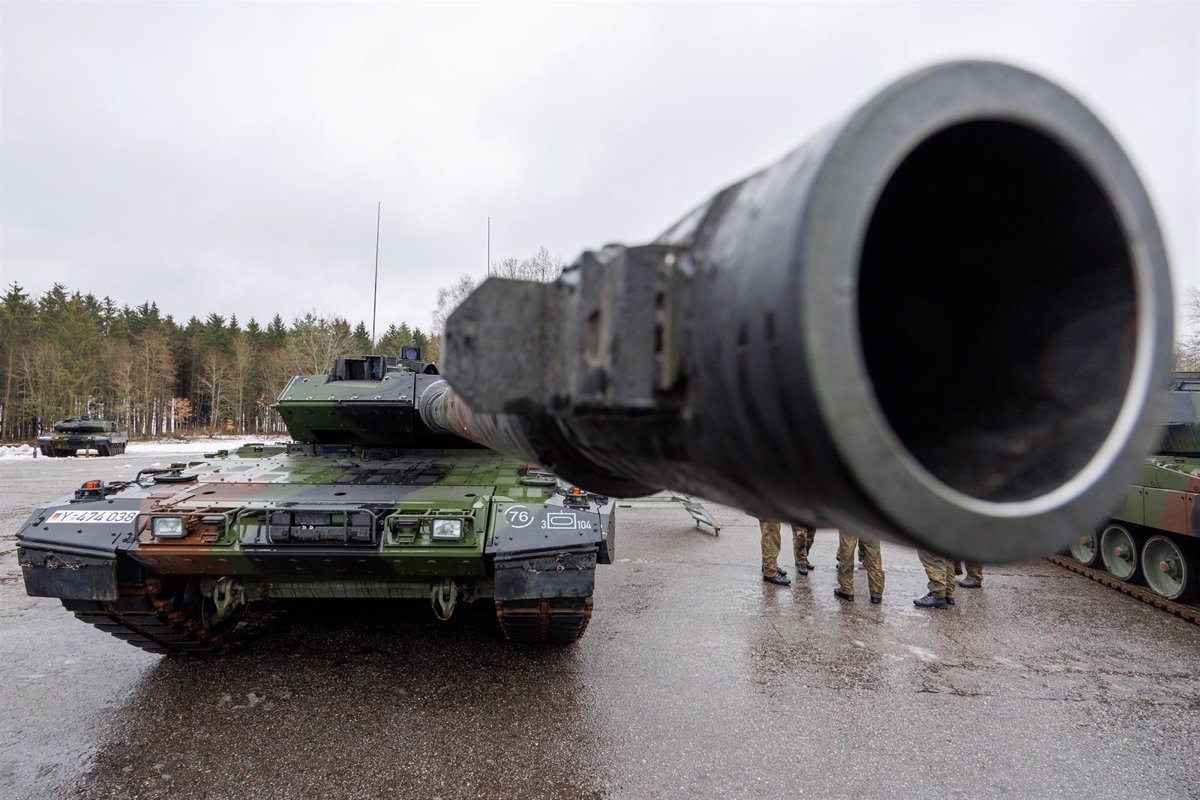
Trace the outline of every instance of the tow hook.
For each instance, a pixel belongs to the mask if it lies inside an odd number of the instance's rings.
[[[447,578],[440,583],[433,586],[431,592],[431,602],[434,614],[441,621],[448,621],[454,612],[458,597],[458,589],[456,583],[451,579]]]

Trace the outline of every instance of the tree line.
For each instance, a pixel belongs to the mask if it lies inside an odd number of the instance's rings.
[[[150,301],[135,307],[117,305],[110,299],[72,291],[57,283],[40,298],[32,298],[14,281],[0,299],[0,440],[28,440],[47,430],[55,420],[87,413],[115,421],[133,436],[189,435],[220,432],[279,433],[284,428],[270,407],[289,375],[326,372],[334,357],[372,352],[371,340],[364,324],[306,313],[286,325],[278,313],[265,326],[253,319],[246,323],[214,313],[179,324]],[[405,324],[389,327],[378,343],[379,352],[396,353],[404,345],[430,346],[429,334]]]
[[[368,353],[397,354],[402,346],[423,346],[429,360],[438,360],[441,327],[450,312],[476,284],[466,276],[439,292],[431,331],[404,323],[387,327],[373,347],[366,324],[307,312],[286,323],[278,313],[264,325],[254,318],[243,324],[233,315],[227,318],[215,313],[178,323],[150,301],[137,306],[119,306],[110,298],[75,292],[58,283],[37,299],[13,281],[0,299],[0,441],[30,441],[60,419],[87,414],[113,420],[135,437],[220,433],[283,434],[284,426],[271,406],[290,375],[326,373],[336,357]],[[492,274],[553,281],[563,266],[543,248],[532,259],[503,259]]]

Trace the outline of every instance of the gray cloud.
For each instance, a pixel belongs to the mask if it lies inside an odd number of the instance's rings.
[[[0,11],[0,275],[41,293],[55,281],[131,304],[153,299],[177,318],[214,311],[261,319],[313,309],[369,322],[376,200],[383,201],[380,320],[428,325],[436,288],[462,273],[485,269],[485,219],[493,216],[492,256],[529,255],[542,245],[565,258],[609,241],[638,241],[652,237],[714,189],[768,163],[902,72],[947,57],[996,57],[1044,72],[1079,94],[1108,123],[1132,155],[1156,202],[1179,285],[1200,284],[1200,12],[1197,5],[810,4],[797,6],[658,6],[26,5],[7,3]]]

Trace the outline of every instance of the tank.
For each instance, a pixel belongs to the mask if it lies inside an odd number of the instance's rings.
[[[1169,409],[1158,452],[1145,460],[1140,475],[1126,490],[1123,503],[1106,523],[1080,535],[1070,545],[1070,555],[1080,564],[1102,571],[1124,583],[1144,586],[1161,598],[1193,606],[1200,591],[1200,416],[1200,374],[1178,374],[1174,382]]]
[[[68,418],[54,423],[50,434],[37,437],[37,447],[43,455],[51,457],[63,457],[74,456],[79,450],[95,450],[98,456],[109,456],[124,453],[128,436],[113,422],[84,415],[77,418]]]
[[[196,463],[143,471],[130,482],[87,481],[70,497],[37,510],[18,534],[20,562],[29,594],[58,597],[81,619],[151,652],[222,652],[238,644],[251,618],[243,613],[258,601],[289,599],[422,599],[444,620],[465,603],[491,603],[504,636],[520,642],[572,642],[582,634],[590,619],[595,568],[612,561],[615,543],[614,500],[564,483],[549,473],[423,422],[422,411],[444,397],[445,382],[417,347],[399,357],[338,358],[328,374],[292,377],[275,405],[294,440],[286,445],[249,444]]]
[[[448,319],[442,338],[445,378],[415,353],[340,360],[328,375],[292,378],[277,405],[295,441],[283,451],[244,447],[235,459],[141,475],[129,484],[89,481],[73,496],[36,510],[18,534],[19,559],[30,594],[59,597],[82,618],[152,650],[222,650],[242,608],[267,597],[427,596],[438,614],[475,599],[492,602],[510,639],[571,641],[590,618],[594,567],[613,558],[613,499],[667,490],[728,504],[759,517],[845,529],[976,562],[1015,560],[1053,552],[1109,514],[1157,441],[1173,354],[1171,286],[1162,241],[1147,195],[1125,154],[1104,126],[1076,98],[1038,75],[992,62],[953,62],[907,75],[773,165],[717,193],[647,244],[586,251],[553,284],[487,279]]]

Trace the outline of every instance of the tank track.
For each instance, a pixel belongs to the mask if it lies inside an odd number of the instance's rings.
[[[79,619],[130,644],[152,653],[223,654],[236,650],[263,627],[270,618],[265,615],[257,615],[248,619],[244,617],[228,634],[216,633],[174,607],[172,600],[161,596],[161,582],[151,577],[142,585],[119,585],[119,598],[115,601],[63,600],[63,605]]]
[[[51,446],[39,446],[38,449],[43,456],[52,458],[59,457],[74,457],[80,449],[87,449],[85,448],[55,448]],[[126,443],[113,445],[95,447],[98,457],[105,457],[123,454],[126,452]]]
[[[1200,607],[1177,602],[1164,598],[1147,588],[1123,581],[1104,571],[1083,565],[1069,557],[1060,555],[1049,555],[1048,560],[1079,574],[1122,592],[1143,602],[1157,607],[1200,626]]]
[[[501,629],[508,640],[523,643],[547,643],[568,644],[577,641],[587,628],[592,614],[593,604],[592,597],[580,598],[543,598],[535,600],[496,601],[496,614]]]

